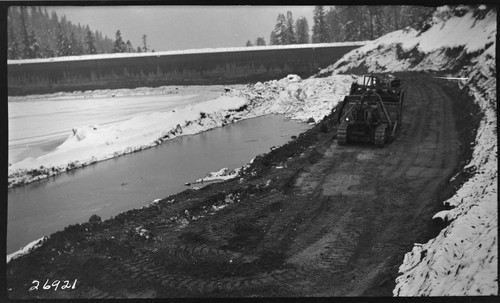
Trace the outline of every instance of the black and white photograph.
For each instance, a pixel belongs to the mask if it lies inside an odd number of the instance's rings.
[[[8,173],[4,207],[6,266],[4,293],[7,300],[48,299],[270,298],[278,301],[299,298],[391,297],[498,297],[498,172],[496,66],[497,6],[492,4],[444,5],[334,5],[236,5],[177,5],[120,1],[58,2],[2,2],[4,17],[6,116],[4,125],[8,149],[3,161]]]

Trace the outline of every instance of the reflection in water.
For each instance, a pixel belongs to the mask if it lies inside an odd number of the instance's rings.
[[[310,126],[292,121],[285,121],[280,116],[267,116],[239,122],[196,135],[177,138],[146,150],[102,162],[17,188],[10,189],[8,193],[8,204],[7,253],[15,251],[25,244],[61,229],[70,224],[86,222],[93,213],[105,219],[127,210],[144,206],[154,199],[166,197],[186,189],[184,184],[202,177],[207,173],[226,167],[232,169],[239,167],[247,163],[256,155],[268,152],[271,146],[279,146],[289,141],[291,136],[296,135],[306,130]]]

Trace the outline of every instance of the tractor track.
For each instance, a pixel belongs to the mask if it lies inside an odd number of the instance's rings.
[[[286,159],[286,168],[274,168],[277,164],[267,165],[261,174],[240,184],[237,180],[211,185],[200,191],[177,195],[174,201],[163,200],[155,207],[131,213],[124,222],[90,233],[94,242],[114,235],[117,251],[100,250],[92,245],[79,249],[77,254],[63,254],[64,259],[105,258],[104,266],[95,265],[93,269],[101,274],[97,279],[80,274],[82,286],[75,292],[48,292],[36,295],[43,298],[79,297],[84,298],[171,297],[322,296],[391,295],[399,264],[415,242],[427,241],[432,233],[431,216],[440,209],[439,193],[460,164],[461,144],[457,132],[452,100],[443,86],[443,81],[434,79],[429,74],[401,73],[406,94],[402,126],[394,141],[383,148],[363,145],[339,146],[330,133],[315,133],[319,141],[293,159]],[[47,258],[54,255],[47,244],[27,257],[11,261],[8,280],[12,295],[21,298],[33,298],[33,293],[26,292],[27,278],[17,273],[30,258]],[[241,192],[241,198],[210,214],[198,211],[220,204],[225,194]],[[203,213],[202,217],[185,224],[166,220],[184,213]],[[126,232],[143,225],[152,232],[152,239],[146,240]],[[70,271],[61,260],[52,271],[68,277],[79,270]],[[47,271],[50,266],[39,265],[33,272]],[[320,157],[309,161],[314,153],[320,153]],[[254,188],[253,192],[245,192],[245,188]]]

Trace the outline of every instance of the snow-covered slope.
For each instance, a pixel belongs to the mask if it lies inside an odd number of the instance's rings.
[[[301,79],[296,75],[290,75],[280,80],[274,80],[244,87],[238,86],[229,87],[218,97],[199,103],[176,108],[169,111],[136,115],[124,121],[107,125],[90,125],[82,127],[75,127],[66,140],[53,151],[37,157],[29,157],[9,165],[8,172],[9,187],[30,182],[93,163],[151,147],[179,136],[198,133],[244,119],[271,114],[283,114],[292,119],[317,122],[330,112],[348,91],[352,76],[336,75],[320,79]],[[131,93],[142,95],[149,95],[148,90],[158,93],[158,88],[143,88],[133,90],[102,91],[54,94],[51,98],[78,98],[105,95],[120,95]],[[35,96],[37,98],[48,99],[43,96]]]
[[[399,270],[401,275],[396,279],[397,285],[393,292],[396,296],[484,295],[498,295],[498,259],[497,158],[496,71],[495,56],[497,26],[496,22],[497,14],[496,9],[481,5],[473,7],[462,6],[438,8],[431,22],[421,31],[406,29],[391,33],[345,55],[342,59],[320,73],[324,74],[354,71],[389,72],[416,70],[439,71],[446,72],[451,77],[468,78],[461,84],[465,91],[472,95],[484,114],[478,130],[472,159],[465,168],[474,170],[473,175],[456,193],[453,197],[444,202],[455,208],[435,214],[434,218],[445,218],[452,222],[435,238],[424,244],[415,244],[413,250],[405,255],[404,261]]]
[[[376,40],[367,42],[364,46],[350,52],[331,66],[321,71],[319,75],[333,72],[338,73],[360,68],[365,69],[369,72],[383,72],[417,70],[430,70],[434,71],[451,70],[477,63],[472,60],[482,54],[491,59],[495,57],[496,32],[496,11],[487,10],[486,7],[477,8],[473,11],[466,7],[455,8],[453,12],[447,7],[440,7],[434,15],[433,20],[423,31],[408,28],[390,33]]]

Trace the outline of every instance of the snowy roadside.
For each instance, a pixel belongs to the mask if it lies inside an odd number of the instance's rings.
[[[73,129],[67,139],[53,151],[35,158],[30,157],[11,164],[8,169],[8,178],[9,188],[49,177],[70,170],[158,145],[165,141],[181,136],[195,134],[242,120],[272,114],[282,114],[289,118],[307,122],[317,122],[330,112],[348,90],[353,77],[337,75],[320,79],[302,79],[294,74],[280,80],[276,80],[244,86],[231,86],[220,97],[196,104],[177,108],[167,112],[157,112],[135,116],[125,121],[106,126],[92,125]],[[62,93],[51,96],[57,98],[81,98],[82,94],[86,96],[119,96],[127,94],[144,95],[159,93],[173,93],[162,88],[140,88],[133,90],[108,90],[89,92]]]
[[[440,218],[451,223],[435,238],[424,244],[416,243],[412,251],[407,253],[399,269],[400,275],[396,280],[396,286],[392,293],[396,296],[498,295],[497,267],[498,261],[497,159],[496,72],[495,56],[496,36],[496,10],[489,10],[484,6],[469,7],[460,6],[454,9],[447,7],[438,8],[429,27],[421,32],[411,29],[397,31],[386,35],[347,54],[333,65],[321,71],[320,75],[350,71],[359,68],[372,72],[425,71],[446,71],[452,77],[468,79],[461,83],[464,93],[469,93],[481,109],[484,115],[477,133],[472,159],[463,169],[473,169],[473,174],[451,198],[443,202],[454,208],[435,214],[434,219]]]

